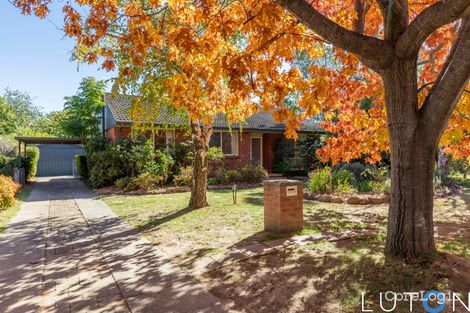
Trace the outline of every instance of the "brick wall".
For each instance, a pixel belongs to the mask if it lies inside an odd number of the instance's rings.
[[[274,181],[264,181],[264,221],[265,231],[273,232],[277,233],[282,232],[290,232],[300,230],[303,228],[303,184],[301,181],[285,180],[278,180]],[[288,196],[286,190],[292,187],[298,188],[296,194]]]
[[[232,168],[239,168],[251,164],[251,137],[253,133],[247,132],[240,132],[238,138],[238,156],[228,156],[223,160],[222,164],[218,164],[215,166],[224,166]],[[263,134],[262,149],[263,167],[267,169],[268,172],[272,172],[273,155],[272,148],[274,142],[276,138],[282,137],[282,134]],[[116,144],[120,139],[132,136],[131,135],[131,127],[114,127],[106,130],[106,137]],[[176,142],[182,142],[191,140],[191,135],[182,130],[176,130],[175,132]],[[155,139],[156,145],[166,145],[166,131],[161,130],[156,133]]]

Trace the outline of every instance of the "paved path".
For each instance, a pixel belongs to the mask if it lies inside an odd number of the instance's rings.
[[[201,285],[186,274],[163,254],[122,220],[102,201],[95,199],[95,195],[79,181],[68,178],[41,179],[34,185],[31,195],[11,222],[10,226],[4,234],[0,236],[0,312],[175,312],[228,312],[225,307]]]

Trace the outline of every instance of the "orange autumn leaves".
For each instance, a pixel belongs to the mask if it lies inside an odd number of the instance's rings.
[[[63,4],[65,34],[76,39],[78,58],[89,63],[101,62],[103,69],[117,71],[116,89],[141,95],[142,100],[159,97],[161,104],[168,101],[175,107],[186,111],[191,119],[211,124],[215,115],[221,113],[226,114],[231,122],[240,122],[259,110],[272,111],[276,121],[287,123],[287,136],[295,137],[301,121],[321,113],[325,118],[321,125],[333,136],[327,138],[327,145],[319,152],[323,160],[335,162],[348,161],[365,155],[368,162],[378,161],[382,152],[388,150],[388,139],[382,82],[378,75],[365,68],[355,56],[333,47],[305,27],[272,0],[204,0],[192,1],[170,0],[166,1],[152,0],[133,1],[129,0],[77,0]],[[418,81],[420,105],[437,77],[455,37],[456,25],[447,25],[430,36],[421,49],[419,64]],[[446,151],[460,157],[469,156],[469,114],[468,93],[464,93],[444,135],[441,144],[447,147]],[[344,27],[351,29],[357,16],[354,10],[354,0],[331,1],[317,0],[312,4],[321,12]],[[376,1],[364,0],[366,9],[364,33],[373,36],[382,37],[383,21]],[[16,0],[15,4],[26,13],[44,17],[48,10],[49,0]],[[410,1],[410,19],[436,1],[432,0]],[[302,68],[296,64],[298,53],[306,52],[311,61]],[[135,112],[154,112],[152,108],[136,108]],[[149,101],[136,101],[136,105],[143,105]]]

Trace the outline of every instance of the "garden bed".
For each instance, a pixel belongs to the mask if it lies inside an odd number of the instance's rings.
[[[356,194],[358,193],[350,194],[322,194],[305,192],[303,197],[308,200],[312,200],[327,203],[335,203],[340,204],[344,203],[352,205],[372,205],[385,204],[389,203],[390,199],[389,195],[381,194],[370,193]]]

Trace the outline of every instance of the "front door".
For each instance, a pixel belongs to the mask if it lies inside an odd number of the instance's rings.
[[[253,165],[262,165],[262,138],[260,137],[252,137],[251,140],[251,161]]]

